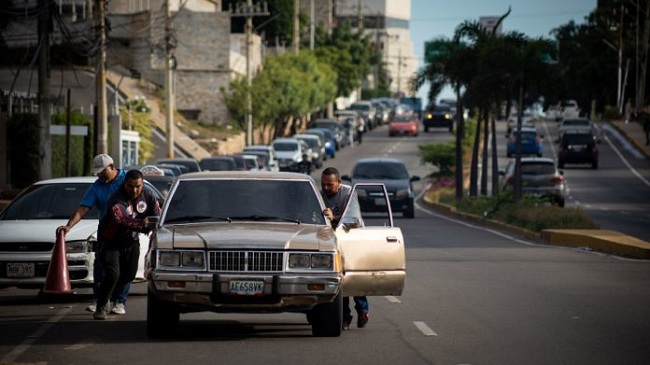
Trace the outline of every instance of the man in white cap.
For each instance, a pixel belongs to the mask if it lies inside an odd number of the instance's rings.
[[[108,201],[113,192],[121,186],[125,179],[126,172],[116,168],[113,160],[107,153],[94,156],[92,170],[93,175],[97,176],[97,180],[88,188],[79,206],[71,215],[66,225],[57,228],[57,232],[61,229],[66,235],[93,207],[98,209],[100,222],[106,213]],[[130,283],[127,283],[123,289],[117,288],[111,300],[114,304],[111,309],[111,313],[118,314],[125,314],[125,310],[126,298],[130,289]],[[94,313],[96,310],[96,299],[99,285],[104,275],[104,268],[101,263],[101,260],[95,259],[93,266],[94,271],[93,276],[94,303],[86,308],[86,310]],[[98,241],[93,250],[97,256],[98,248],[102,243]],[[96,237],[101,237],[100,231]]]

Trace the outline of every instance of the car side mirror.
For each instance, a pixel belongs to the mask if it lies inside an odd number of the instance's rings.
[[[348,175],[343,175],[341,178],[341,180],[347,181],[351,181],[352,180],[350,176]]]
[[[411,177],[410,180],[412,182],[416,181],[420,181],[422,179],[419,176],[415,175]]]

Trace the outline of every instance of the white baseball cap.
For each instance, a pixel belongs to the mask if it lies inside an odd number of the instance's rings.
[[[111,165],[115,162],[113,160],[109,155],[105,154],[99,154],[94,157],[92,171],[94,175],[98,175],[99,174],[110,165]]]

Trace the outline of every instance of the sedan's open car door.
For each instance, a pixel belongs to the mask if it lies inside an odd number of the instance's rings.
[[[385,186],[379,183],[354,184],[353,190],[343,215],[336,229],[336,234],[339,246],[343,255],[343,296],[368,296],[401,295],[404,287],[406,273],[405,260],[405,247],[401,229],[393,226],[393,219],[387,192]],[[363,212],[358,200],[358,196],[373,196],[376,200],[375,205],[382,205],[386,207],[385,212],[376,212],[371,213]]]

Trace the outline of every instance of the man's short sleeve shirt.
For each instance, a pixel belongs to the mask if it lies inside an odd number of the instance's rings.
[[[100,221],[104,216],[106,214],[108,201],[111,196],[121,185],[124,182],[126,173],[124,170],[119,170],[118,176],[112,181],[108,183],[104,183],[98,179],[88,188],[80,204],[82,206],[90,208],[97,207],[99,214]]]

